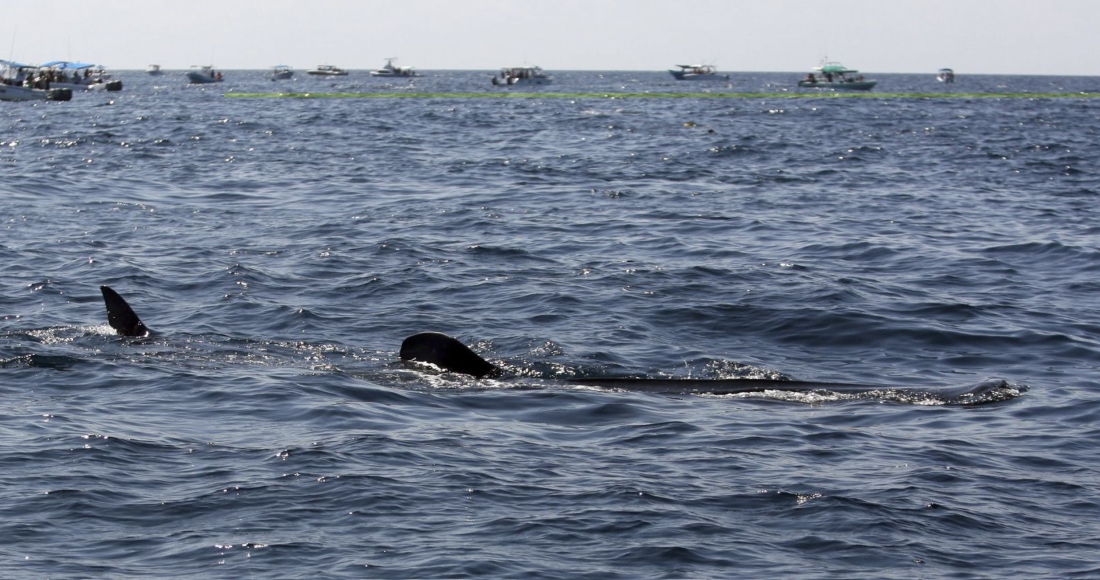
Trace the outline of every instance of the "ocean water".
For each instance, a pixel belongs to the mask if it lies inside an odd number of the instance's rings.
[[[434,72],[415,80],[370,79],[362,70],[340,80],[266,81],[260,71],[228,71],[222,85],[187,87],[179,70],[159,78],[123,71],[123,92],[79,94],[69,103],[0,103],[0,263],[0,559],[7,577],[189,577],[880,578],[1095,577],[1100,575],[1100,281],[1100,100],[1079,96],[1100,90],[1098,78],[966,76],[946,87],[929,75],[878,75],[880,98],[786,98],[800,74],[735,73],[731,83],[676,83],[665,73],[555,73],[555,84],[522,98],[462,97],[452,93],[489,92],[489,72]],[[873,390],[692,394],[613,389],[562,380],[609,377],[719,379],[763,377],[871,385]],[[404,337],[425,330],[445,331],[510,371],[504,380],[479,380],[401,364],[396,353]],[[121,339],[107,325],[100,284],[121,292],[155,334],[147,338]],[[440,98],[232,98],[234,94],[271,92],[448,94]],[[760,93],[754,98],[608,98],[643,92]],[[959,93],[953,97],[898,98],[885,93]],[[972,93],[1012,93],[1010,98],[977,98]]]

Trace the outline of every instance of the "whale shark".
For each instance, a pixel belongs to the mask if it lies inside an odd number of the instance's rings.
[[[756,393],[771,391],[802,393],[825,391],[841,395],[861,395],[902,391],[895,388],[878,385],[757,378],[716,379],[694,378],[660,378],[616,376],[557,379],[567,383],[603,388],[669,394],[707,394],[722,395]],[[504,369],[485,360],[456,338],[437,332],[422,332],[406,338],[402,345],[399,356],[404,361],[417,364],[427,364],[445,371],[467,375],[477,378],[497,378],[506,376]],[[992,379],[975,384],[958,387],[907,391],[911,396],[930,395],[937,400],[948,401],[974,400],[978,398],[996,400],[998,391],[1010,391],[1014,387],[1002,379]]]
[[[924,395],[945,403],[955,402],[969,404],[995,402],[1012,398],[1027,390],[1026,386],[1011,384],[1002,379],[991,379],[972,385],[924,390],[895,388],[876,385],[755,378],[717,379],[693,378],[658,378],[623,376],[549,378],[552,383],[564,383],[602,388],[666,394],[709,394],[722,395],[756,393],[775,391],[791,393],[806,393],[826,391],[840,395],[867,396],[886,393],[904,393],[906,398],[917,399]],[[441,371],[460,374],[478,379],[511,379],[505,369],[486,360],[456,338],[440,332],[421,332],[405,338],[398,353],[401,361],[419,366],[427,365]],[[151,333],[132,308],[117,292],[105,285],[101,287],[110,326],[120,335],[130,337],[145,337]]]

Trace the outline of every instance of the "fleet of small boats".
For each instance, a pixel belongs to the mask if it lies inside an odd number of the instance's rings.
[[[838,62],[828,61],[813,69],[806,78],[798,82],[798,86],[802,88],[809,88],[843,90],[870,90],[876,85],[876,81],[864,79],[858,70],[848,68]]]
[[[347,76],[348,72],[334,65],[322,64],[315,68],[307,71],[307,74],[314,76]]]
[[[549,85],[552,81],[552,77],[548,76],[540,67],[534,66],[526,66],[522,67],[510,67],[502,69],[499,75],[494,75],[491,80],[493,86],[538,86]]]
[[[712,65],[695,64],[697,65],[676,65],[680,70],[670,69],[668,72],[677,80],[729,80],[729,75],[722,75],[718,73],[716,67]]]
[[[370,75],[376,77],[415,77],[420,76],[413,67],[404,67],[396,66],[392,63],[396,58],[392,57],[387,59],[386,63],[382,68],[370,71]]]
[[[53,61],[38,65],[21,64],[13,61],[0,60],[0,101],[55,100],[70,100],[74,91],[102,90],[117,91],[122,90],[122,81],[113,79],[102,66],[83,62]],[[866,79],[856,70],[826,59],[796,84],[801,88],[866,91],[876,86],[877,81]],[[541,67],[535,66],[504,67],[490,79],[494,86],[548,86],[554,81]],[[674,79],[681,81],[730,80],[730,75],[719,73],[715,65],[695,64],[689,65],[679,64],[668,71]],[[210,84],[224,81],[223,74],[211,65],[196,65],[184,73],[191,84]],[[414,68],[394,65],[396,58],[390,57],[381,68],[369,71],[371,77],[417,77],[422,76]],[[309,75],[322,77],[347,76],[349,72],[335,65],[323,64],[307,71]],[[289,65],[274,65],[264,76],[272,81],[293,79],[294,71]],[[936,81],[943,83],[955,83],[955,73],[950,67],[937,70]],[[151,76],[165,75],[159,64],[149,64],[144,71]]]

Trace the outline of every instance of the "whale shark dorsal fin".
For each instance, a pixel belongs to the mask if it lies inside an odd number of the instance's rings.
[[[479,378],[487,376],[497,376],[502,372],[499,368],[485,360],[455,338],[436,332],[423,332],[406,338],[402,344],[400,354],[401,360],[429,363],[448,371],[470,375]]]
[[[138,337],[147,336],[149,331],[126,301],[116,292],[105,284],[101,289],[107,310],[108,322],[120,335]]]

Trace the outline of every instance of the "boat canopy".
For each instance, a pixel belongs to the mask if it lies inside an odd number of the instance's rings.
[[[841,74],[848,73],[857,73],[858,71],[853,69],[849,69],[840,63],[836,62],[828,62],[816,68],[823,73]]]
[[[85,63],[65,61],[52,61],[39,65],[43,68],[55,68],[63,70],[80,70],[97,66],[97,65],[90,63]]]
[[[23,68],[35,68],[34,65],[25,64],[12,61],[4,60],[0,59],[0,65],[5,66],[16,69]]]

